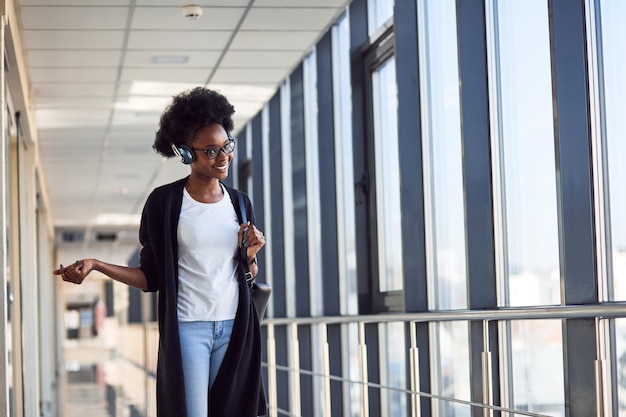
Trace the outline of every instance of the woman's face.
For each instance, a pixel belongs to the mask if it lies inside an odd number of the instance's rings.
[[[212,124],[200,129],[196,135],[195,139],[192,143],[192,149],[195,154],[195,159],[190,165],[193,174],[222,180],[227,178],[229,166],[233,156],[232,149],[228,146],[231,142],[227,133],[221,125],[217,124]],[[210,158],[207,154],[215,154],[215,159]]]

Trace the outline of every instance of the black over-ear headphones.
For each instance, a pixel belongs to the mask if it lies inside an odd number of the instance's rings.
[[[174,153],[178,160],[185,164],[191,164],[195,160],[195,156],[193,150],[186,145],[182,145],[178,147],[172,142],[171,147]]]
[[[193,151],[190,147],[186,145],[177,146],[172,142],[171,147],[174,153],[178,160],[185,164],[190,164],[195,161],[195,155]],[[229,141],[234,141],[234,139],[228,131],[227,133]]]

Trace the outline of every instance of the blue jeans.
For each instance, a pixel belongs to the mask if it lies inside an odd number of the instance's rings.
[[[181,349],[187,411],[187,417],[208,417],[209,390],[215,379],[226,352],[231,337],[234,320],[226,320],[224,321],[207,321],[179,322],[179,334]]]

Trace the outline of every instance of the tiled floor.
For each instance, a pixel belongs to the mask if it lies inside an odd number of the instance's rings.
[[[109,347],[104,346],[101,339],[96,339],[82,340],[67,340],[65,346],[66,382],[64,405],[64,417],[145,417],[123,394],[122,390],[119,386],[119,378],[125,374],[127,365],[121,360],[115,358],[115,350]]]
[[[107,403],[105,390],[100,386],[95,383],[68,383],[66,392],[65,417],[111,417]]]

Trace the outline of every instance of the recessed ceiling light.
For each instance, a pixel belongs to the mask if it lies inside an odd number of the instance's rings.
[[[179,56],[174,55],[170,56],[153,56],[152,58],[152,62],[156,64],[183,64],[188,62],[189,58],[188,56]]]

